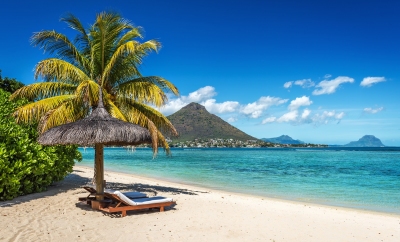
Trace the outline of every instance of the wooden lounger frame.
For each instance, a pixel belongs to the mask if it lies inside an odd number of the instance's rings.
[[[175,201],[169,202],[165,202],[149,204],[137,205],[131,205],[127,204],[118,197],[117,195],[109,193],[105,193],[104,195],[114,201],[115,203],[108,204],[104,206],[105,207],[101,206],[100,205],[99,210],[109,213],[120,212],[122,213],[122,217],[125,217],[127,211],[144,209],[159,208],[161,213],[164,211],[164,207],[165,207],[177,204],[176,203]]]
[[[81,201],[85,202],[90,205],[92,201],[96,199],[95,196],[97,193],[97,191],[93,188],[89,186],[84,186],[81,188],[83,188],[89,192],[89,195],[86,197],[79,197],[79,201]]]

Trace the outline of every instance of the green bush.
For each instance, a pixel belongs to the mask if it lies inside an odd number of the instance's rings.
[[[36,129],[33,125],[18,125],[11,115],[15,108],[27,102],[22,100],[16,101],[9,101],[10,93],[0,89],[0,200],[9,200],[21,195],[43,191],[52,183],[63,179],[68,173],[72,172],[72,168],[76,159],[80,161],[82,157],[76,146],[42,146],[36,142],[38,135]]]

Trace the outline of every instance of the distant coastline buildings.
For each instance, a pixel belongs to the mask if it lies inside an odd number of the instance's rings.
[[[243,141],[232,139],[227,139],[216,138],[212,139],[196,139],[192,141],[170,142],[170,147],[183,148],[250,148],[273,147],[326,147],[329,145],[303,143],[305,144],[282,144],[276,143],[266,142],[259,140],[251,140]]]

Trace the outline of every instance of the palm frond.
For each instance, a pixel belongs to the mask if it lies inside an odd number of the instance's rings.
[[[56,54],[58,58],[69,61],[69,62],[73,63],[82,67],[87,67],[89,61],[82,55],[81,55],[79,51],[71,41],[64,35],[57,32],[53,30],[54,31],[46,31],[36,32],[31,38],[31,42],[34,46],[38,46],[51,54]]]
[[[77,84],[89,78],[83,71],[76,66],[64,60],[59,59],[55,58],[50,58],[39,62],[36,66],[35,71],[35,79],[41,77],[47,81],[56,81],[73,84]]]
[[[140,64],[142,60],[141,56],[135,55],[136,50],[139,43],[135,41],[130,41],[118,47],[114,52],[106,66],[104,70],[102,80],[107,80],[109,77],[110,73],[114,68],[115,70],[116,63],[120,63],[118,61],[128,57],[129,56],[130,61],[134,63],[138,63]],[[129,73],[129,75],[140,75],[140,74],[137,69],[134,69],[135,73]],[[120,68],[117,69],[120,70]],[[121,66],[116,66],[119,67]]]
[[[158,144],[162,144],[161,145],[164,149],[167,155],[171,155],[170,147],[167,141],[161,132],[158,132],[157,135],[158,140]]]
[[[155,105],[159,107],[165,104],[167,100],[167,97],[160,87],[152,83],[144,82],[130,82],[125,85],[121,85],[118,89],[117,95],[120,96],[140,102],[150,103]]]
[[[125,99],[121,97],[117,97],[117,103],[120,109],[124,114],[128,121],[145,127],[146,123],[146,119],[152,120],[154,124],[161,132],[169,134],[173,136],[179,135],[175,128],[172,124],[163,114],[159,112],[155,109],[147,105],[129,99]]]
[[[154,76],[147,77],[142,77],[131,80],[123,83],[115,87],[117,94],[127,98],[128,97],[135,100],[140,102],[144,102],[153,104],[158,107],[164,105],[168,99],[164,91],[164,90],[169,91],[176,95],[179,95],[179,91],[173,84],[166,80],[160,77]]]
[[[157,128],[154,124],[150,119],[146,119],[146,126],[142,126],[145,127],[149,130],[151,138],[152,138],[152,142],[153,156],[154,158],[157,154],[158,150],[158,140],[159,142],[158,136],[159,132]]]
[[[21,88],[16,91],[10,96],[10,100],[12,100],[20,98],[26,98],[30,100],[40,99],[44,99],[50,97],[60,95],[70,94],[74,92],[76,87],[75,85],[58,82],[43,82],[39,83],[36,83],[25,86]]]
[[[161,47],[161,43],[156,40],[150,40],[143,43],[138,46],[138,50],[142,52],[144,54],[142,55],[147,55],[152,51],[158,52],[158,51]]]
[[[117,46],[117,48],[122,45],[129,41],[134,40],[132,39],[138,38],[142,39],[143,38],[142,33],[142,28],[140,27],[135,27],[129,31],[122,36],[118,42],[116,46]]]
[[[131,60],[129,59],[131,58],[121,58],[115,63],[115,67],[111,69],[108,76],[106,80],[106,84],[112,86],[110,87],[115,87],[120,84],[118,83],[123,83],[133,79],[135,78],[142,77],[141,73],[139,71],[138,67],[141,63],[136,63]]]
[[[109,96],[106,91],[106,90],[103,89],[103,95],[104,93],[103,100],[105,104],[106,108],[110,115],[114,117],[124,121],[128,121],[124,115],[121,111],[113,102],[109,97]]]
[[[70,99],[58,106],[53,109],[48,111],[45,115],[42,115],[42,119],[40,120],[38,129],[40,133],[42,133],[53,127],[72,122],[76,121],[85,117],[89,112],[89,107],[83,103],[81,99],[76,97]]]
[[[36,102],[30,103],[18,108],[13,114],[14,117],[18,123],[34,123],[38,122],[43,115],[49,111],[74,98],[76,96],[72,95],[59,95],[61,96],[57,96],[44,99],[41,100]]]
[[[87,32],[78,18],[77,18],[73,15],[69,13],[64,17],[60,20],[66,23],[67,23],[69,27],[79,32],[75,39],[75,45],[77,44],[79,49],[83,50],[83,53],[86,53],[89,48],[90,44],[90,40]]]
[[[97,106],[98,102],[99,92],[99,85],[94,81],[89,79],[84,81],[76,88],[75,95],[85,102],[89,107]]]

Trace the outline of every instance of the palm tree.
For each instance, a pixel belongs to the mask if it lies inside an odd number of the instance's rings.
[[[39,122],[38,129],[40,134],[53,127],[78,120],[88,116],[92,109],[97,106],[100,87],[103,93],[104,106],[113,117],[143,126],[149,130],[152,137],[154,151],[159,146],[163,146],[169,154],[169,147],[163,134],[177,135],[177,131],[166,117],[152,107],[159,107],[165,104],[167,100],[166,92],[171,92],[175,95],[179,95],[178,89],[170,82],[158,76],[142,76],[138,69],[144,57],[153,51],[158,51],[162,45],[157,41],[151,40],[141,43],[136,40],[142,38],[142,28],[134,26],[128,21],[116,13],[104,12],[98,14],[95,23],[85,30],[80,20],[71,14],[60,20],[79,33],[72,42],[67,36],[55,31],[43,31],[35,33],[32,37],[32,44],[42,48],[54,57],[42,60],[35,66],[35,79],[42,78],[43,82],[35,83],[21,88],[11,95],[11,99],[26,98],[36,101],[16,109],[14,116],[18,122]]]

